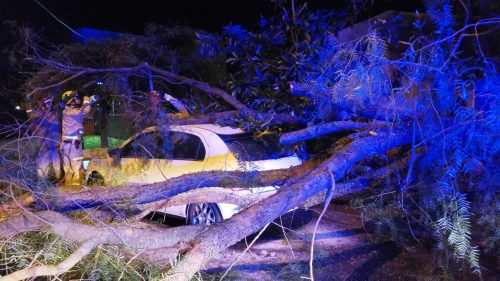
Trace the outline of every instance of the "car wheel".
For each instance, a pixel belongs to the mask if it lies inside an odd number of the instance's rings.
[[[197,204],[190,204],[187,208],[187,215],[186,217],[188,225],[196,225],[200,224],[205,225],[210,225],[222,222],[223,220],[222,216],[217,204],[213,203],[199,203]]]
[[[87,180],[87,185],[90,186],[96,185],[99,186],[103,186],[104,184],[104,178],[99,172],[95,171],[91,172]]]

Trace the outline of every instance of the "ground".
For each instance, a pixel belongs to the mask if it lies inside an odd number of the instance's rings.
[[[387,269],[396,267],[398,273],[414,274],[408,269],[404,268],[409,265],[401,262],[402,251],[390,242],[374,242],[364,231],[359,216],[344,208],[340,209],[332,205],[323,218],[317,230],[314,259],[315,280],[421,280],[404,276],[395,276],[392,270]],[[259,241],[234,265],[226,280],[304,280],[308,277],[311,240],[313,230],[321,208],[315,208],[308,214],[301,213],[297,216],[302,216],[304,224],[286,232],[286,238],[281,229],[276,226],[265,232]],[[243,241],[225,251],[224,255],[208,264],[206,272],[213,274],[217,273],[222,274],[246,247],[246,243]]]
[[[316,236],[314,263],[315,281],[330,280],[446,280],[436,271],[429,253],[419,252],[409,253],[407,249],[398,248],[395,244],[389,241],[376,242],[364,230],[359,215],[356,210],[332,204],[321,221]],[[218,280],[232,264],[230,272],[225,276],[223,280],[253,280],[257,281],[278,280],[307,280],[309,276],[309,263],[311,239],[311,234],[321,209],[320,205],[309,212],[300,211],[295,215],[293,229],[284,231],[275,225],[268,228],[251,248],[242,256],[243,251],[256,235],[252,236],[226,250],[223,254],[209,263],[202,275],[202,280]],[[483,274],[483,280],[496,280],[494,275]],[[468,276],[461,280],[480,280],[475,276]],[[289,224],[289,218],[285,218],[284,224]]]
[[[366,232],[359,213],[359,209],[352,208],[344,204],[331,203],[320,223],[316,233],[314,257],[315,281],[338,280],[407,280],[414,281],[427,280],[431,281],[454,280],[481,280],[476,274],[459,277],[444,277],[442,271],[436,269],[433,253],[419,246],[409,248],[399,247],[391,241],[378,241],[370,234]],[[312,233],[323,206],[317,206],[309,210],[299,209],[284,216],[281,221],[277,220],[267,228],[252,246],[245,252],[249,245],[256,236],[255,234],[227,249],[218,257],[210,261],[201,275],[202,280],[220,280],[224,274],[223,280],[250,280],[255,281],[288,280],[308,280],[310,252]],[[185,224],[184,220],[157,215],[145,219],[144,223],[161,222],[162,226],[173,227]],[[499,280],[493,271],[483,268],[482,280],[487,281]],[[171,261],[158,259],[153,251],[148,254],[148,259],[167,264]],[[60,187],[66,191],[73,187]],[[279,223],[285,226],[280,228]],[[225,273],[230,268],[229,273]]]

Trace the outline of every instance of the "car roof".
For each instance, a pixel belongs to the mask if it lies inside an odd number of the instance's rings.
[[[188,129],[191,128],[195,128],[208,130],[217,134],[228,135],[237,134],[241,134],[245,132],[242,129],[238,128],[234,128],[230,127],[217,125],[213,124],[194,124],[190,125],[174,125],[154,126],[148,127],[144,129],[135,135],[141,134],[147,132],[151,132],[156,131],[163,127],[164,128],[168,131],[169,130],[181,130],[184,128]]]
[[[223,126],[212,124],[194,124],[192,125],[167,125],[163,126],[167,130],[181,131],[184,129],[202,129],[207,130],[220,135],[232,135],[245,133],[242,129]],[[151,126],[153,127],[148,127],[137,133],[132,136],[123,143],[122,146],[129,142],[131,140],[144,133],[153,132],[159,130],[162,126]]]
[[[240,134],[245,132],[242,129],[238,128],[234,128],[226,126],[222,126],[213,124],[197,124],[193,125],[185,125],[181,127],[188,127],[205,129],[217,134],[226,135]]]

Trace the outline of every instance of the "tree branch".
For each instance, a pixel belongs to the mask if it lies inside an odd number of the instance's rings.
[[[154,211],[164,208],[175,206],[198,203],[211,202],[227,203],[237,205],[241,208],[243,208],[264,199],[271,194],[257,194],[253,196],[248,196],[242,195],[232,189],[220,188],[215,187],[213,188],[208,188],[191,190],[185,193],[180,194],[170,198],[145,204],[139,208],[143,211],[135,218],[141,218]]]
[[[41,58],[38,61],[65,72],[73,72],[73,75],[57,83],[48,86],[36,88],[26,95],[29,97],[38,92],[54,88],[65,84],[81,76],[100,73],[137,73],[144,70],[149,69],[154,73],[163,77],[172,83],[188,85],[207,93],[212,94],[221,98],[238,110],[243,111],[248,111],[249,108],[232,96],[223,90],[218,88],[212,87],[205,83],[182,76],[169,71],[164,70],[154,66],[150,66],[146,64],[142,64],[132,67],[110,68],[100,69],[77,67],[68,66],[60,63]]]
[[[247,187],[280,185],[284,183],[288,180],[301,177],[306,171],[310,170],[319,165],[318,160],[310,160],[299,166],[284,169],[256,172],[224,171],[211,171],[188,174],[157,183],[140,186],[125,186],[119,187],[119,193],[116,187],[105,189],[100,189],[70,193],[66,193],[58,190],[42,195],[42,199],[48,208],[56,211],[67,212],[84,208],[91,208],[103,205],[111,205],[126,202],[134,204],[144,204],[173,197],[174,196],[194,189],[206,187]]]
[[[101,244],[123,245],[138,250],[172,247],[180,243],[186,243],[192,240],[201,230],[204,226],[188,226],[165,229],[160,227],[151,226],[140,228],[126,225],[106,226],[97,226],[84,224],[76,222],[56,212],[49,211],[33,213],[37,216],[29,215],[24,215],[7,221],[0,224],[0,237],[4,238],[8,238],[14,235],[35,230],[42,230],[49,231],[66,240],[78,243],[82,243],[98,236]],[[22,224],[17,223],[22,222]]]
[[[407,106],[397,104],[389,99],[382,99],[375,102],[370,103],[370,106],[365,105],[361,106],[351,101],[344,100],[340,102],[335,103],[335,107],[340,110],[352,113],[364,118],[380,120],[386,121],[386,119],[393,119],[386,117],[396,115],[399,120],[409,120],[413,117]],[[290,82],[291,94],[294,96],[300,96],[308,98],[312,100],[324,100],[330,97],[325,97],[325,93],[318,93],[313,89],[307,85],[295,82]],[[331,100],[334,100],[332,94],[327,92],[326,95],[330,96]]]
[[[67,78],[56,83],[47,86],[34,88],[31,92],[27,93],[28,98],[37,93],[42,91],[49,90],[68,83],[82,76],[91,74],[106,73],[135,73],[145,68],[142,64],[134,67],[112,68],[100,69],[73,67],[64,65],[60,63],[55,62],[45,59],[40,59],[38,60],[50,66],[61,70],[65,72],[73,72],[74,74]]]
[[[298,206],[317,193],[327,188],[330,183],[330,177],[326,171],[330,170],[336,179],[341,179],[348,168],[358,161],[376,154],[383,153],[391,149],[409,143],[409,137],[402,128],[397,130],[377,132],[377,135],[355,140],[345,149],[330,158],[324,163],[297,182],[289,184],[282,188],[274,195],[260,202],[237,214],[230,219],[201,232],[196,242],[183,259],[173,268],[169,271],[166,280],[188,280],[212,257],[218,254],[223,250],[258,230],[285,212]]]
[[[215,123],[221,120],[241,117],[247,120],[255,119],[270,125],[274,124],[291,123],[305,124],[305,120],[297,117],[286,114],[274,114],[260,113],[249,108],[233,96],[219,88],[213,87],[203,82],[188,78],[184,76],[152,66],[146,64],[142,64],[132,67],[110,68],[99,69],[70,66],[54,61],[41,58],[37,60],[47,65],[65,72],[74,73],[74,74],[56,83],[42,87],[37,87],[27,94],[28,98],[38,92],[51,89],[68,83],[82,76],[101,73],[139,73],[148,69],[171,83],[188,85],[209,94],[217,96],[238,110],[211,114],[201,117],[180,118],[174,114],[170,114],[169,116],[175,124]]]
[[[336,121],[334,122],[324,123],[306,128],[301,130],[283,134],[280,138],[280,143],[283,145],[288,145],[299,142],[319,137],[327,134],[349,130],[362,129],[368,128],[370,124],[357,122],[347,121]]]
[[[154,66],[149,67],[152,71],[152,72],[162,76],[169,80],[178,84],[188,85],[193,87],[204,92],[218,96],[238,110],[243,111],[247,111],[250,109],[234,97],[223,90],[219,88],[212,87],[206,83],[191,79],[184,76],[178,75],[172,72],[161,69]]]
[[[204,114],[200,116],[193,116],[180,118],[175,114],[169,114],[168,117],[171,124],[181,125],[196,124],[216,124],[222,122],[220,121],[228,120],[243,119],[241,120],[251,121],[256,120],[261,123],[266,123],[267,125],[284,124],[306,124],[306,121],[302,118],[285,114],[276,114],[262,113],[251,110],[245,112],[245,115],[240,111],[234,110],[236,111],[231,111],[217,112]]]
[[[371,182],[374,180],[387,176],[396,169],[399,169],[405,166],[409,159],[409,157],[405,157],[388,165],[351,180],[338,183],[336,188],[333,194],[333,198],[339,198],[356,193],[360,192],[369,188],[372,187]],[[302,204],[302,207],[309,208],[322,203],[326,195],[326,191],[321,191],[307,200]],[[417,154],[416,156],[417,160],[420,155]]]

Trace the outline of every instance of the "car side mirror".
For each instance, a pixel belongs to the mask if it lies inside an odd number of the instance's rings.
[[[108,155],[112,158],[120,158],[120,150],[119,148],[116,148],[108,150]]]

